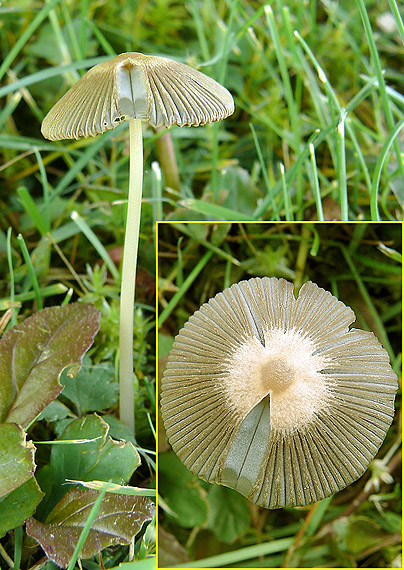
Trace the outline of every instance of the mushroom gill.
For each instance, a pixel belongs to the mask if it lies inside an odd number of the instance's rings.
[[[319,500],[344,488],[362,475],[381,445],[393,418],[397,378],[390,365],[388,355],[373,333],[348,327],[356,320],[354,312],[328,292],[309,281],[303,285],[296,299],[293,293],[293,284],[278,278],[254,278],[234,285],[218,294],[194,313],[177,336],[163,377],[161,398],[162,414],[168,437],[173,449],[188,469],[205,480],[234,488],[253,502],[268,508],[305,505]]]

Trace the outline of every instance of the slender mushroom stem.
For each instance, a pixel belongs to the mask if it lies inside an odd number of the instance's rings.
[[[122,267],[119,346],[120,356],[119,374],[120,380],[120,419],[134,430],[133,342],[133,330],[135,283],[141,204],[143,166],[141,121],[148,122],[152,127],[191,126],[198,126],[207,122],[221,120],[234,112],[234,103],[230,93],[211,78],[181,63],[164,58],[129,52],[117,56],[90,69],[51,109],[42,122],[41,130],[45,138],[52,140],[69,139],[93,136],[114,128],[124,120],[129,120],[130,142],[130,174],[126,231]]]
[[[130,150],[130,167],[128,200],[126,226],[122,266],[120,309],[119,363],[120,395],[120,420],[134,431],[134,394],[133,371],[133,326],[136,270],[141,209],[143,166],[142,129],[141,119],[129,119]]]

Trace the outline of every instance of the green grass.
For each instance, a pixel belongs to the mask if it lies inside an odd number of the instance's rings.
[[[153,449],[155,350],[155,220],[174,220],[183,223],[183,242],[170,251],[171,261],[181,254],[185,267],[173,265],[163,289],[173,281],[179,292],[161,299],[164,324],[173,329],[215,291],[209,272],[220,257],[220,286],[229,285],[244,269],[232,252],[203,234],[190,238],[188,220],[346,220],[401,220],[403,216],[404,180],[400,146],[404,121],[404,81],[402,73],[403,23],[396,0],[389,0],[389,5],[343,2],[328,4],[274,1],[271,5],[243,0],[191,0],[187,3],[162,0],[151,2],[97,2],[93,0],[59,0],[42,1],[19,0],[0,7],[0,306],[1,332],[44,306],[61,305],[78,300],[94,302],[101,312],[101,327],[91,354],[92,361],[117,367],[118,319],[121,248],[123,244],[129,161],[127,123],[94,139],[53,143],[42,138],[39,127],[46,113],[88,68],[126,50],[171,57],[196,67],[224,84],[234,95],[236,110],[232,117],[220,123],[197,128],[171,128],[167,133],[144,127],[145,166],[135,319],[136,442],[140,449]],[[153,477],[154,458],[145,452],[139,486]],[[1,557],[14,556],[13,532],[2,539]],[[53,428],[43,420],[40,435],[31,427],[34,439],[52,440]],[[187,265],[197,243],[203,253],[188,272]],[[379,18],[387,13],[394,19],[390,29],[384,29]],[[312,247],[299,250],[302,266]],[[41,468],[49,461],[44,452],[38,459]],[[394,304],[385,312],[396,317]],[[17,545],[24,543],[17,530]],[[195,289],[201,293],[192,300]]]
[[[162,498],[160,526],[179,542],[167,546],[165,534],[159,543],[159,566],[204,567],[391,567],[398,563],[401,540],[401,471],[400,466],[401,406],[398,398],[394,421],[377,456],[380,463],[375,462],[360,479],[333,497],[306,507],[269,511],[254,505],[234,491],[202,481],[183,468],[168,444],[162,420],[159,421],[159,491]],[[331,292],[354,310],[357,318],[354,326],[373,331],[388,352],[394,370],[401,375],[401,256],[402,228],[400,223],[363,223],[359,224],[313,223],[211,223],[190,224],[160,223],[158,227],[159,247],[159,298],[161,319],[159,337],[160,374],[163,374],[166,356],[176,334],[192,313],[217,293],[234,283],[255,276],[285,277],[298,288],[309,279]],[[177,474],[175,485],[169,475],[173,471]]]
[[[144,5],[99,7],[96,3],[75,1],[68,6],[61,0],[36,7],[34,15],[23,1],[13,9],[4,9],[2,51],[5,55],[0,71],[9,84],[0,87],[4,103],[0,117],[3,175],[15,190],[19,180],[31,180],[34,197],[45,183],[43,166],[66,162],[64,175],[57,180],[50,174],[50,182],[56,194],[72,191],[75,181],[83,183],[92,170],[91,187],[108,169],[108,155],[117,143],[115,174],[125,176],[126,161],[120,159],[126,135],[126,126],[96,140],[53,145],[43,140],[39,133],[40,120],[59,96],[79,78],[79,72],[121,51],[134,50],[173,57],[197,66],[227,86],[235,97],[236,113],[222,124],[196,129],[170,129],[182,186],[155,198],[160,205],[152,204],[160,217],[238,219],[241,213],[249,218],[271,220],[310,219],[313,215],[327,219],[401,219],[404,196],[404,171],[400,141],[404,104],[401,60],[403,25],[396,1],[391,0],[390,7],[374,5],[367,9],[362,1],[336,3],[325,8],[312,1],[306,11],[299,3],[276,2],[266,6],[257,2],[194,1],[180,6],[166,0]],[[157,146],[153,132],[146,131],[147,162],[160,161],[163,180],[170,179],[170,167],[162,157],[166,145]],[[153,184],[151,168],[145,176],[146,190]],[[49,149],[56,153],[44,155],[44,164],[36,153]],[[251,189],[249,200],[242,196],[242,186]],[[25,148],[30,153],[9,165]],[[391,18],[387,29],[380,16]],[[170,26],[165,20],[165,11],[170,10]],[[104,173],[98,153],[103,150]]]

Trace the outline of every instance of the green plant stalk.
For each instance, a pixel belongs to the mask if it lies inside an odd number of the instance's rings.
[[[41,213],[36,203],[33,199],[26,187],[22,186],[22,187],[17,188],[17,194],[20,202],[24,208],[27,214],[31,219],[33,223],[40,233],[44,237],[50,229],[46,219]]]
[[[322,207],[321,197],[321,193],[319,185],[317,167],[316,163],[315,150],[314,145],[310,143],[309,148],[310,156],[310,160],[312,168],[313,177],[312,181],[313,185],[313,192],[316,204],[317,216],[319,221],[324,221],[324,217]]]
[[[86,53],[87,49],[87,32],[86,27],[88,22],[87,20],[88,4],[88,0],[81,0],[81,12],[80,35],[80,44],[81,58],[85,58]]]
[[[163,187],[160,164],[155,160],[151,165],[152,183],[152,191],[153,201],[152,205],[153,211],[153,218],[155,224],[158,221],[163,219]],[[157,236],[155,231],[154,238],[155,249],[157,252]]]
[[[73,570],[78,559],[81,551],[87,538],[91,528],[92,523],[93,523],[97,516],[98,512],[107,490],[106,488],[102,489],[93,506],[89,514],[88,518],[84,527],[83,528],[68,567],[68,570]]]
[[[293,181],[307,156],[309,155],[309,150],[310,144],[317,142],[317,145],[326,138],[331,130],[331,126],[320,133],[318,129],[310,136],[304,148],[294,164],[287,170],[285,177],[287,184],[291,187]],[[267,209],[271,201],[271,197],[268,193],[257,207],[253,215],[257,218],[261,217]],[[272,191],[275,196],[282,187],[282,180],[280,180],[273,186]]]
[[[222,45],[223,46],[221,54],[218,75],[218,82],[223,85],[225,80],[226,73],[229,54],[231,47],[230,43],[232,31],[233,21],[235,16],[236,8],[238,8],[238,0],[232,0],[227,26]],[[219,124],[216,122],[213,126],[212,149],[212,163],[211,184],[211,188],[215,203],[218,202],[219,194],[219,189],[217,186],[217,174],[218,152],[218,140]]]
[[[226,259],[231,263],[238,266],[241,266],[241,264],[234,256],[229,253],[224,251],[218,247],[212,244],[208,240],[200,239],[192,234],[192,231],[189,230],[187,224],[178,223],[174,223],[173,226],[174,227],[206,248],[211,250],[218,255]],[[179,267],[183,255],[182,251],[179,246],[177,249],[178,263]],[[183,282],[183,277],[180,281],[178,275],[176,284],[179,288]]]
[[[401,39],[404,45],[404,27],[403,20],[400,13],[397,3],[395,0],[388,0],[392,14],[395,20]]]
[[[53,0],[48,3],[40,10],[36,16],[30,23],[3,61],[0,67],[0,80],[1,80],[16,57],[29,39],[47,16],[51,10],[53,10],[56,5],[60,0]]]
[[[70,54],[69,49],[66,42],[59,23],[59,20],[56,14],[55,7],[49,12],[49,18],[50,22],[55,38],[55,44],[62,58],[63,63],[70,64],[72,60]],[[72,83],[76,82],[80,77],[77,71],[73,71],[68,75],[70,75]]]
[[[327,77],[308,45],[303,39],[297,31],[294,35],[311,61],[323,86],[330,100],[334,103],[335,109],[342,118],[347,117],[350,112],[362,101],[366,98],[367,94],[377,85],[376,81],[370,81],[349,103],[345,109],[341,108],[338,98]],[[353,144],[362,169],[364,178],[370,193],[371,183],[368,168],[353,128],[348,118],[345,125],[349,136]],[[337,156],[334,156],[333,146],[329,146],[333,161],[336,165],[338,177],[341,175],[340,161],[342,152],[345,156],[345,150],[339,147],[341,136],[337,131],[336,141],[337,151]],[[343,192],[340,191],[341,199],[346,202],[341,204],[341,210],[347,213],[346,181]],[[343,140],[345,146],[345,134]],[[345,164],[344,169],[347,169]]]
[[[110,493],[121,494],[129,496],[139,496],[156,497],[156,490],[154,489],[143,488],[128,486],[121,485],[110,482],[94,480],[90,481],[84,481],[78,480],[66,479],[66,483],[81,485],[87,488],[99,491],[104,489]]]
[[[371,216],[372,220],[379,221],[380,217],[378,207],[378,190],[381,176],[384,165],[388,157],[388,153],[399,132],[404,126],[404,117],[397,124],[393,131],[389,135],[386,140],[381,151],[374,170],[370,200]]]
[[[200,12],[200,9],[197,5],[196,0],[190,0],[189,5],[190,10],[192,17],[194,21],[195,29],[198,39],[203,59],[206,62],[210,60],[210,56],[209,47],[204,30],[204,26]]]
[[[7,84],[0,88],[0,98],[10,93],[16,92],[24,86],[31,85],[42,81],[48,78],[62,75],[66,72],[76,69],[86,68],[86,69],[108,60],[111,56],[101,56],[90,58],[77,62],[73,62],[67,65],[53,67],[42,70],[26,76],[20,80]],[[41,148],[44,146],[41,143]]]
[[[14,563],[12,559],[10,558],[2,545],[0,543],[0,555],[10,567],[11,568],[15,567],[14,566]]]
[[[156,148],[160,167],[164,174],[165,184],[174,190],[180,193],[181,191],[181,185],[177,160],[172,138],[170,132],[166,132],[156,140]]]
[[[357,4],[360,12],[362,21],[365,31],[374,68],[378,83],[381,101],[385,115],[388,131],[389,132],[393,131],[395,126],[392,112],[381,65],[372,29],[364,0],[357,0]],[[401,159],[401,155],[399,143],[397,139],[394,138],[393,145],[397,160],[398,168],[402,181],[404,181],[404,165]]]
[[[345,113],[343,112],[342,116],[337,128],[337,176],[339,189],[341,212],[341,221],[348,221],[348,195],[347,191],[346,168],[345,143]]]
[[[213,251],[207,251],[204,255],[199,261],[185,280],[180,289],[176,292],[160,315],[159,320],[159,327],[163,326],[162,325],[177,305],[179,301],[193,283],[207,263],[208,263],[213,254]]]
[[[237,221],[241,220],[250,221],[256,221],[256,217],[253,215],[248,215],[241,212],[217,205],[208,203],[202,200],[196,199],[186,199],[179,202],[178,204],[183,207],[216,219],[224,221]]]
[[[270,5],[266,5],[264,9],[274,48],[278,62],[280,74],[282,81],[284,90],[284,94],[287,104],[289,119],[294,140],[294,148],[295,152],[299,151],[301,143],[300,136],[301,129],[300,131],[298,124],[298,115],[296,103],[294,97],[286,61],[280,38],[276,24],[274,13]]]
[[[293,537],[291,538],[285,538],[251,546],[245,547],[235,551],[227,552],[196,561],[192,561],[192,568],[208,568],[223,567],[232,564],[236,564],[245,560],[249,560],[270,554],[287,550],[293,543]],[[190,566],[189,562],[176,565],[176,568],[187,568]]]
[[[119,364],[120,396],[120,420],[134,431],[134,395],[133,372],[133,333],[135,286],[139,233],[141,208],[143,165],[142,125],[140,119],[129,119],[130,150],[130,162],[129,187],[125,237],[123,254],[120,307]]]
[[[9,273],[9,277],[10,303],[15,303],[15,285],[13,264],[12,255],[11,241],[12,229],[10,226],[7,231],[7,260]],[[16,310],[13,310],[10,322],[11,326],[17,325],[17,314]]]
[[[23,532],[22,526],[20,526],[14,529],[14,566],[13,570],[19,570],[21,561],[22,554]]]
[[[73,25],[71,12],[64,1],[61,5],[61,10],[63,14],[63,18],[65,22],[65,25],[68,32],[71,44],[71,48],[73,53],[73,58],[77,60],[81,60],[82,56],[78,38],[76,36],[75,30]],[[69,53],[69,61],[73,60],[72,59]]]
[[[28,274],[29,274],[34,292],[38,310],[41,310],[43,307],[41,293],[35,272],[29,253],[22,234],[17,235],[17,240],[19,243],[22,254],[27,265]]]
[[[282,190],[284,202],[285,212],[285,219],[289,221],[293,221],[294,220],[293,211],[291,206],[290,199],[286,184],[285,172],[285,168],[283,163],[280,163],[280,169],[282,185]]]
[[[340,246],[344,257],[348,266],[352,273],[358,288],[365,302],[371,316],[372,317],[377,328],[377,333],[380,339],[388,353],[392,362],[395,360],[395,354],[391,345],[382,320],[377,311],[370,296],[353,260],[347,248],[341,245]]]
[[[99,239],[88,224],[86,222],[77,212],[78,211],[73,211],[70,217],[77,225],[81,231],[93,246],[106,265],[115,280],[119,282],[119,273],[115,265],[107,251]]]
[[[276,205],[274,193],[270,183],[266,165],[264,159],[263,155],[255,129],[253,123],[249,124],[251,130],[257,154],[261,167],[266,188],[268,196],[272,206],[273,214],[276,220],[280,221],[280,218],[277,203]]]
[[[103,50],[110,56],[115,56],[116,52],[96,25],[92,21],[92,20],[85,16],[85,23],[90,27],[99,43]]]
[[[9,297],[4,298],[0,299],[0,311],[6,310],[14,303],[21,303],[26,301],[30,301],[36,298],[36,295],[34,291],[30,291],[15,295],[14,294]],[[58,283],[50,286],[45,287],[40,290],[41,298],[43,298],[62,294],[67,292],[68,288],[62,283]],[[11,286],[11,272],[10,274],[10,288]],[[13,323],[17,325],[17,322]]]
[[[43,190],[43,194],[44,214],[47,233],[51,231],[50,212],[50,199],[49,186],[47,178],[46,170],[39,150],[36,147],[34,150],[38,165],[41,178],[42,186]]]
[[[79,159],[72,161],[72,165],[54,189],[51,198],[53,200],[62,193],[90,162],[92,158],[96,155],[103,146],[107,145],[108,141],[116,133],[114,130],[110,130],[105,132],[102,137],[99,137],[86,146],[84,151]]]

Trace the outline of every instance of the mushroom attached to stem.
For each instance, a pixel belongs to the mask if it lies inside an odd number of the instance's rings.
[[[269,508],[305,505],[322,499],[344,488],[362,475],[382,444],[393,417],[397,378],[389,363],[388,355],[373,333],[348,327],[356,319],[353,311],[329,293],[310,281],[303,285],[296,300],[293,293],[293,284],[277,278],[254,278],[234,285],[212,298],[193,314],[175,339],[162,382],[161,406],[163,419],[169,440],[174,450],[188,469],[205,480],[234,488],[254,503]]]
[[[133,342],[133,317],[136,267],[139,233],[143,171],[142,122],[148,122],[152,127],[189,126],[197,126],[223,119],[234,112],[234,104],[231,94],[214,80],[186,65],[169,59],[131,52],[122,54],[89,70],[52,108],[43,121],[41,130],[44,137],[53,140],[68,139],[95,136],[119,125],[122,121],[129,120],[130,152],[130,168],[128,202],[125,240],[122,267],[120,318],[120,417],[123,422],[134,429]]]

